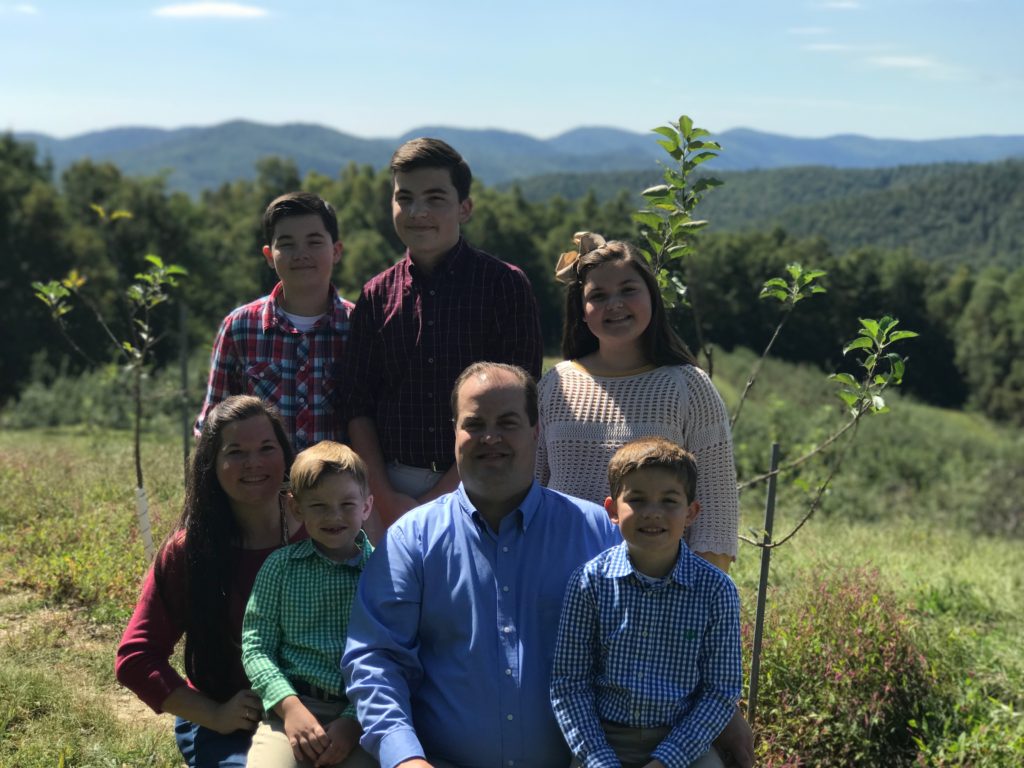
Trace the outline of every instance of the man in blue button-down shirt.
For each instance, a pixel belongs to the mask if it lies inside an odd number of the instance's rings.
[[[479,362],[466,369],[456,382],[453,398],[456,462],[462,482],[456,491],[410,512],[393,525],[365,569],[349,625],[349,638],[342,664],[349,694],[365,731],[361,744],[387,768],[455,765],[461,768],[564,768],[571,758],[549,705],[548,688],[559,614],[569,574],[582,563],[622,539],[601,507],[539,487],[532,478],[538,432],[536,386],[527,373],[513,366]]]

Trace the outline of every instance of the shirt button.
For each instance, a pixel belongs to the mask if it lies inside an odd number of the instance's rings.
[[[512,627],[510,626],[505,626],[502,631],[506,634],[510,634],[512,631]]]
[[[427,361],[428,363],[432,364],[434,363],[434,359],[433,357],[429,357]]]
[[[430,296],[434,296],[435,294],[435,290],[432,289],[428,291]]]
[[[509,551],[509,547],[507,546],[503,546],[502,551],[506,553]]]
[[[512,674],[512,670],[509,668],[508,667],[505,671],[506,676],[511,676]]]
[[[510,714],[507,715],[507,720],[511,721],[514,720],[514,715],[510,713]]]
[[[434,321],[432,320],[428,320],[427,323],[428,326],[432,326],[434,325]]]
[[[432,427],[428,427],[428,432],[432,433],[436,430],[433,429],[435,428],[431,426]]]
[[[430,399],[432,399],[434,395],[433,394],[432,392],[428,392],[426,396]]]
[[[507,592],[506,593],[509,591],[509,587],[507,586],[503,586],[502,588],[503,592]]]

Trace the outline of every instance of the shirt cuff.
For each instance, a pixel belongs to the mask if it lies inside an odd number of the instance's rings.
[[[263,689],[260,693],[263,706],[266,711],[270,711],[285,698],[289,696],[297,696],[298,694],[285,677],[278,681],[274,681]]]
[[[378,758],[381,768],[393,768],[403,761],[417,757],[425,759],[426,755],[413,728],[409,727],[400,727],[386,733],[380,742]]]
[[[704,752],[697,752],[692,748],[684,748],[667,740],[661,742],[651,755],[651,759],[658,759],[668,768],[686,768],[698,759]]]

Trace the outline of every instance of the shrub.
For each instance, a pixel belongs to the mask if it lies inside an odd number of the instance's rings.
[[[810,572],[799,575],[782,590],[774,589],[766,617],[757,712],[758,764],[764,766],[911,765],[916,753],[910,721],[919,717],[934,695],[935,682],[926,659],[916,643],[914,622],[873,570],[845,569],[826,573]],[[751,620],[743,627],[748,659],[752,636]]]

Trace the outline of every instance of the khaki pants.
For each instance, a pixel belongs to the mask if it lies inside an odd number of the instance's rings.
[[[651,754],[670,732],[672,727],[634,728],[603,722],[602,726],[609,744],[615,752],[623,768],[641,768],[651,760]],[[689,768],[724,768],[724,764],[713,746],[709,751],[692,763]],[[575,757],[569,768],[580,768],[581,764]]]
[[[247,768],[308,768],[312,763],[305,761],[299,762],[295,760],[293,751],[285,733],[282,719],[272,711],[267,713],[254,734],[248,756]],[[340,703],[325,702],[308,696],[299,696],[300,700],[320,722],[324,726],[339,716],[346,705]],[[378,768],[377,762],[360,747],[356,746],[347,759],[336,765],[345,768]]]

